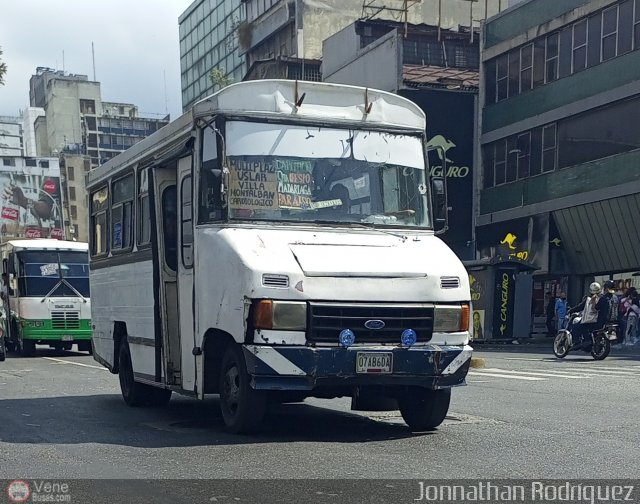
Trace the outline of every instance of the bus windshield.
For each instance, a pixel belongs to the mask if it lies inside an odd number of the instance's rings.
[[[343,129],[234,121],[229,121],[226,126],[227,165],[229,169],[228,214],[230,219],[346,223],[392,226],[430,227],[424,151],[421,136],[355,129]]]
[[[43,297],[48,295],[52,297],[77,297],[79,293],[84,297],[89,298],[89,275],[88,254],[84,251],[60,251],[51,250],[47,251],[23,251],[18,253],[20,266],[19,285],[19,296],[35,297]]]

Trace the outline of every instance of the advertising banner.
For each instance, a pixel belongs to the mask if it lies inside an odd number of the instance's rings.
[[[29,168],[4,167],[0,172],[0,234],[2,241],[18,238],[64,238],[62,215],[61,192],[59,170],[47,168]]]

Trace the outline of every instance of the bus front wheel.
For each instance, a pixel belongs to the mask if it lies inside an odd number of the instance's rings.
[[[24,338],[21,342],[21,355],[24,357],[29,357],[34,356],[36,346],[34,341],[32,340],[24,340]]]
[[[226,348],[223,356],[219,380],[220,407],[225,426],[229,432],[237,434],[253,432],[259,428],[262,423],[266,411],[267,399],[265,392],[253,389],[250,383],[250,377],[247,370],[242,348],[234,343],[229,343]]]

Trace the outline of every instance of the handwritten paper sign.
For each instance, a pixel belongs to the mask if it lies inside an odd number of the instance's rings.
[[[229,158],[230,175],[229,184],[229,203],[231,207],[256,210],[274,210],[278,208],[278,201],[276,194],[278,184],[276,173],[272,164],[262,160],[248,161],[236,158]]]
[[[274,164],[277,173],[278,187],[278,204],[280,208],[312,208],[312,203],[311,195],[313,162],[307,160],[285,159],[275,159]]]
[[[50,264],[45,264],[40,266],[41,274],[41,276],[46,276],[57,275],[58,273],[58,264],[56,263],[48,263]]]

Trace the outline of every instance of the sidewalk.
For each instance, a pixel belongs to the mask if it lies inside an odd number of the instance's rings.
[[[470,344],[476,351],[489,350],[499,350],[512,352],[516,352],[520,351],[524,352],[542,350],[552,352],[554,337],[539,336],[535,337],[530,337],[518,338],[514,340],[496,341],[487,340],[483,342],[475,341],[471,341]],[[629,346],[618,344],[611,345],[611,355],[619,355],[640,357],[640,342],[635,345]]]

